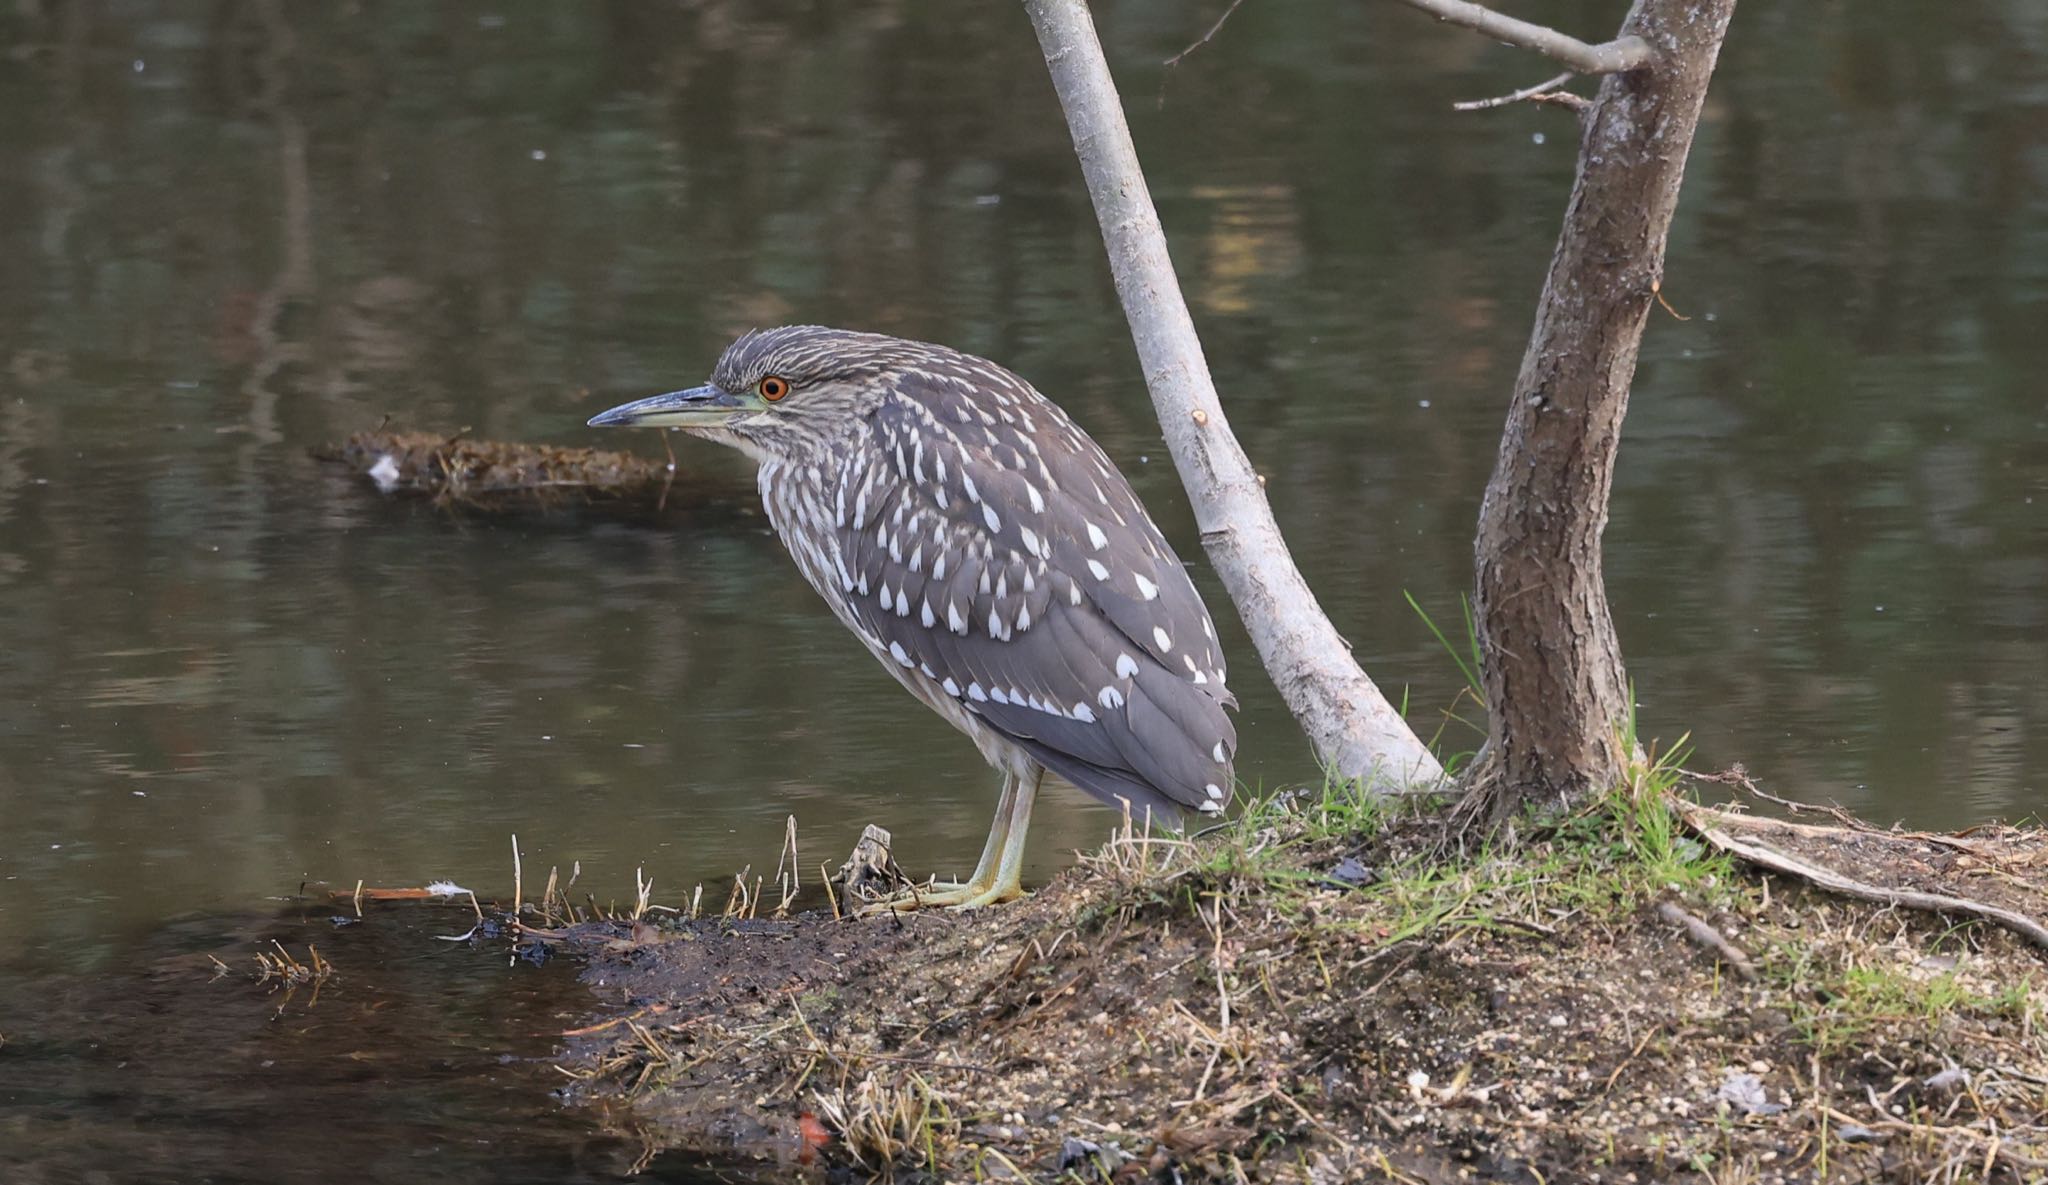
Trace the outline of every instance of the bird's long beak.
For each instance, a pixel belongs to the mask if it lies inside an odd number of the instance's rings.
[[[588,426],[664,427],[683,428],[718,426],[737,414],[761,410],[767,404],[753,393],[734,395],[713,384],[654,396],[615,407],[589,419]]]

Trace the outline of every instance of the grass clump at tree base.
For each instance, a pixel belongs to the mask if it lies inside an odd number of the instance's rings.
[[[2007,929],[1841,898],[1756,872],[1706,841],[1671,763],[1648,763],[1598,804],[1525,830],[1515,848],[1445,855],[1433,803],[1371,799],[1342,784],[1278,795],[1191,839],[1128,827],[1028,901],[993,911],[842,922],[815,915],[742,925],[700,922],[640,943],[591,942],[591,978],[620,995],[625,1023],[583,1037],[564,1059],[579,1094],[628,1104],[612,1114],[653,1141],[775,1160],[774,1177],[811,1172],[902,1180],[1591,1181],[2037,1180],[2048,1166],[2048,961]],[[2048,853],[2039,831],[1975,831],[1969,855],[1987,881]]]

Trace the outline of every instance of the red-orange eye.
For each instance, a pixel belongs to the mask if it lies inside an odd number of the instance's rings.
[[[763,378],[758,385],[758,392],[765,399],[771,402],[778,401],[789,393],[790,386],[786,379],[772,375]]]

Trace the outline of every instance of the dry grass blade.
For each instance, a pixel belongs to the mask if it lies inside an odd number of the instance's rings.
[[[900,1077],[885,1077],[870,1070],[849,1090],[843,1086],[813,1094],[820,1112],[841,1137],[848,1152],[864,1166],[881,1171],[913,1156],[935,1172],[939,1166],[941,1147],[949,1151],[958,1138],[960,1124],[946,1100],[924,1075],[911,1070]]]

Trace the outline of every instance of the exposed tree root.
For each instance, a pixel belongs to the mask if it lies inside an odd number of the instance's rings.
[[[1701,839],[1716,848],[1767,870],[1791,876],[1832,892],[1909,909],[1974,917],[1994,922],[2048,949],[2048,890],[2043,890],[2038,859],[2019,852],[2004,853],[1996,832],[1986,831],[1970,839],[1925,833],[1879,831],[1859,822],[1839,827],[1793,823],[1699,805],[1673,795],[1672,808]],[[1981,884],[1985,889],[1966,893],[1959,887],[1967,880]],[[2012,871],[2014,862],[2027,865],[2028,876]]]

